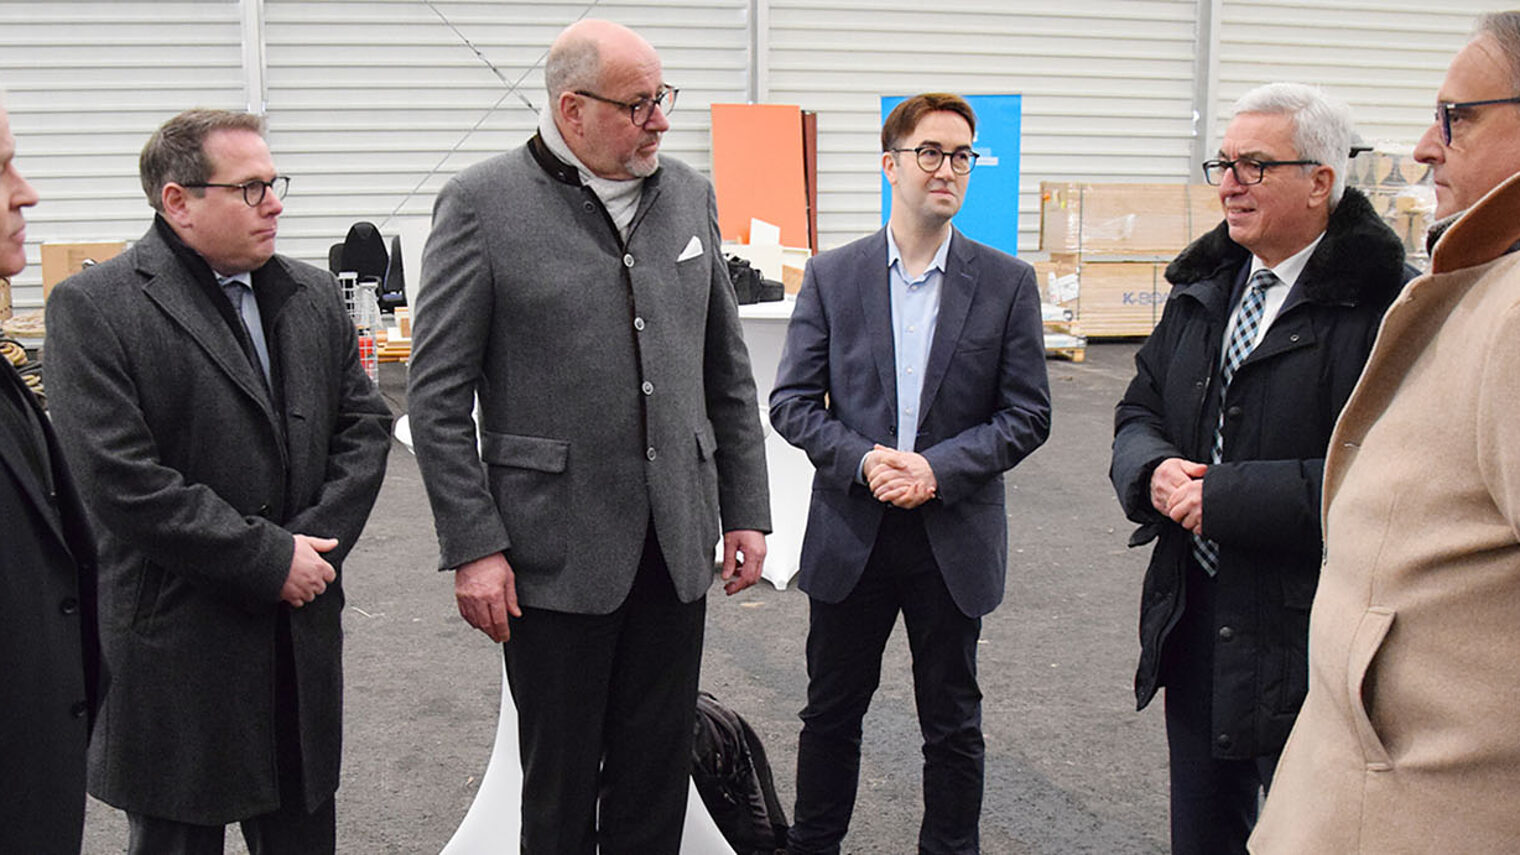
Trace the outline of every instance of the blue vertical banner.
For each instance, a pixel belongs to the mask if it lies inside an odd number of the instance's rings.
[[[953,221],[956,228],[973,239],[1012,254],[1017,254],[1021,110],[1021,94],[985,94],[964,96],[978,118],[973,147],[979,157],[971,174],[965,200]],[[891,187],[883,173],[881,180],[881,218],[884,225],[890,217]],[[881,96],[881,117],[883,122],[894,107],[907,96]],[[904,164],[917,169],[910,158]]]

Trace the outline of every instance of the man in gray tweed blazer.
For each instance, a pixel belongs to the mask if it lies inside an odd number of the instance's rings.
[[[722,530],[724,590],[732,594],[759,579],[769,522],[769,502],[755,388],[719,243],[714,195],[708,182],[688,167],[656,154],[676,92],[664,83],[659,56],[642,37],[609,21],[583,20],[556,38],[545,67],[549,100],[537,134],[525,146],[474,166],[450,181],[439,195],[424,259],[408,399],[418,459],[435,517],[443,569],[453,569],[460,613],[503,647],[518,716],[524,779],[522,851],[531,855],[656,855],[677,853],[685,811],[690,742],[713,549]],[[479,444],[471,408],[479,396]]]

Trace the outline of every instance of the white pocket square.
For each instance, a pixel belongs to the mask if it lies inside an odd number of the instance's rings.
[[[675,261],[680,262],[703,255],[704,250],[702,243],[698,236],[693,235],[688,243]]]

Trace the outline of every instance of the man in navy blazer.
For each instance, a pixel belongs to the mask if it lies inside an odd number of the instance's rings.
[[[894,191],[888,228],[810,260],[789,328],[770,404],[771,423],[787,441],[805,450],[816,468],[798,585],[809,595],[808,696],[799,743],[795,821],[789,841],[790,853],[838,853],[852,813],[858,777],[862,720],[879,680],[882,651],[900,610],[909,638],[924,753],[924,813],[919,840],[920,853],[977,853],[984,756],[975,656],[981,621],[1002,599],[1007,559],[1003,474],[1045,441],[1049,428],[1049,398],[1037,284],[1030,266],[954,231],[949,221],[960,207],[973,164],[974,112],[955,95],[922,94],[900,103],[884,123],[882,168]]]

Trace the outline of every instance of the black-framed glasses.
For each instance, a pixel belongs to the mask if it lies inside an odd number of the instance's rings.
[[[632,102],[625,102],[612,99],[584,90],[575,90],[575,94],[627,109],[633,125],[643,128],[652,118],[656,106],[667,115],[673,111],[679,89],[668,86],[664,86],[651,97],[642,97]]]
[[[1226,172],[1233,172],[1236,183],[1244,185],[1253,185],[1263,182],[1267,169],[1279,166],[1315,166],[1322,165],[1320,161],[1306,159],[1290,160],[1259,160],[1248,158],[1241,158],[1233,160],[1216,159],[1205,161],[1202,165],[1203,172],[1208,185],[1220,185]]]
[[[934,174],[948,157],[953,173],[963,175],[971,172],[979,155],[970,149],[960,149],[947,153],[938,147],[926,144],[911,148],[898,148],[888,149],[893,153],[914,152],[916,161],[919,167],[926,172]]]
[[[217,187],[241,190],[245,203],[251,207],[256,207],[264,201],[267,191],[272,189],[277,199],[283,199],[287,193],[290,180],[288,176],[276,176],[272,179],[267,181],[256,179],[238,184],[209,182],[182,184],[185,188],[202,188]]]
[[[1435,108],[1435,123],[1440,129],[1443,144],[1449,146],[1452,140],[1452,118],[1463,119],[1463,112],[1476,107],[1500,104],[1520,104],[1520,96],[1504,98],[1491,99],[1463,102],[1442,102],[1437,104]]]

